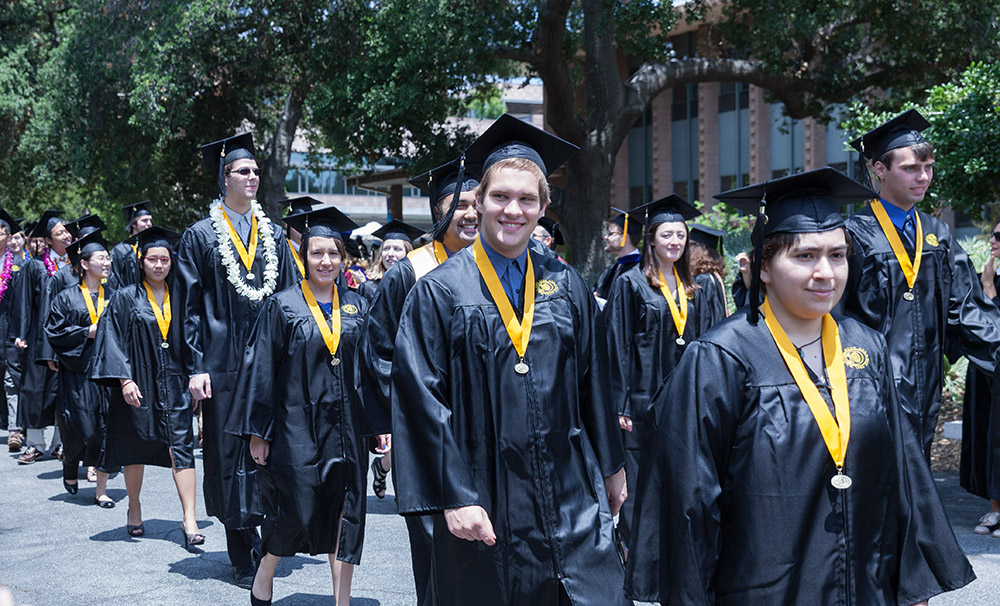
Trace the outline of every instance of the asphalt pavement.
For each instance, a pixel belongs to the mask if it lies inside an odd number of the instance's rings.
[[[186,552],[180,527],[180,506],[169,469],[147,467],[142,496],[146,535],[136,540],[125,535],[127,501],[123,477],[119,474],[109,481],[109,495],[119,504],[113,510],[102,509],[94,504],[94,485],[86,482],[82,469],[78,495],[68,495],[61,486],[61,463],[48,458],[26,466],[16,464],[15,456],[0,450],[0,584],[11,588],[17,606],[109,606],[209,604],[215,606],[249,603],[248,591],[233,585],[222,525],[206,515],[200,493],[201,459],[197,450],[199,489],[197,516],[206,544]],[[415,604],[405,524],[396,513],[390,481],[388,496],[380,501],[371,492],[369,480],[367,531],[362,564],[355,569],[351,606],[399,606]],[[962,490],[956,474],[938,474],[934,477],[960,543],[980,577],[966,588],[931,600],[932,606],[995,606],[1000,600],[1000,539],[975,535],[970,531],[989,503]],[[284,558],[277,568],[273,603],[277,606],[333,604],[330,572],[325,556]]]

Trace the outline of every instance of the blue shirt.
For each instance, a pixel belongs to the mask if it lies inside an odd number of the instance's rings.
[[[499,279],[500,283],[512,304],[516,308],[520,308],[521,294],[526,270],[527,256],[527,247],[516,259],[511,259],[502,255],[491,248],[484,239],[480,238],[484,249]]]
[[[909,211],[905,211],[884,199],[880,198],[887,215],[895,227],[904,233],[912,246],[914,244],[916,209],[916,204]]]
[[[245,245],[249,241],[251,225],[251,215],[252,209],[247,211],[245,214],[240,214],[223,204],[222,206],[224,211],[228,217],[238,235]]]

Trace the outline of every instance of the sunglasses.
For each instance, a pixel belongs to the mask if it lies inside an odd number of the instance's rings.
[[[991,235],[991,239],[1000,242],[1000,232],[994,231]]]
[[[261,173],[261,169],[257,168],[252,168],[245,167],[238,169],[229,171],[229,174],[236,173],[242,176],[247,177],[252,173],[256,176],[260,177]]]

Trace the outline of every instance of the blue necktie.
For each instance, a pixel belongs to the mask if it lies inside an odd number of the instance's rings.
[[[904,221],[903,228],[904,235],[906,236],[908,241],[911,246],[914,245],[916,237],[915,228],[915,223],[912,215],[908,215]]]

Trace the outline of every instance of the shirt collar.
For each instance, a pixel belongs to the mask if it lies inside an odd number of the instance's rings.
[[[231,209],[223,203],[222,207],[224,211],[227,215],[235,227],[241,219],[247,219],[249,222],[249,216],[252,211],[252,206],[247,212],[243,214],[239,213],[232,209]]]
[[[480,235],[480,240],[487,255],[494,269],[499,276],[503,270],[507,268],[512,261],[516,261],[518,267],[523,273],[526,266],[527,248],[517,257],[513,259],[504,256],[490,247],[485,240]]]
[[[895,227],[901,230],[907,217],[915,220],[916,206],[915,204],[908,212],[903,210],[882,198],[880,199],[887,215]]]

